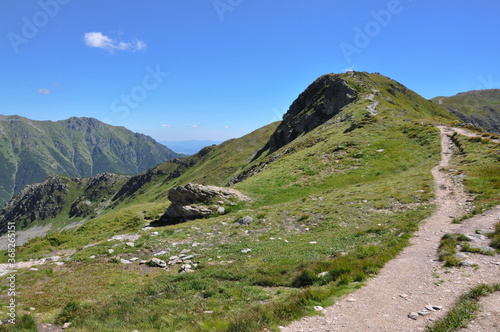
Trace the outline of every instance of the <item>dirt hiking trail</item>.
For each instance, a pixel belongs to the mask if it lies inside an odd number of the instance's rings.
[[[411,240],[411,244],[407,247],[394,259],[387,263],[377,276],[367,281],[366,286],[337,301],[334,306],[321,310],[324,316],[306,317],[281,329],[287,332],[314,331],[424,331],[426,326],[447,313],[459,296],[481,283],[491,284],[500,282],[500,258],[498,254],[491,256],[468,253],[467,261],[472,265],[478,265],[458,268],[444,268],[443,263],[438,261],[438,248],[442,236],[447,233],[474,234],[477,229],[493,231],[495,223],[500,222],[500,206],[457,224],[451,224],[452,220],[464,214],[469,202],[462,186],[439,169],[448,166],[452,156],[452,143],[449,136],[456,130],[439,126],[441,133],[442,158],[440,164],[431,170],[435,181],[436,212],[421,224],[420,229]],[[500,332],[500,294],[496,293],[480,301],[481,307],[476,319],[469,324],[469,328],[459,331]],[[414,320],[408,317],[410,312],[426,311],[425,307],[430,305],[442,308]],[[473,244],[487,245],[489,241],[478,241]],[[467,132],[460,130],[459,134],[470,136]]]

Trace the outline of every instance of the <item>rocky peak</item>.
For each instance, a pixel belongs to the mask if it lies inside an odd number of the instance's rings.
[[[312,83],[293,103],[283,118],[282,122],[271,137],[266,146],[259,151],[254,158],[254,160],[258,158],[267,150],[272,153],[301,135],[310,131],[329,120],[341,111],[344,107],[357,99],[357,93],[340,74],[330,74],[322,76]]]

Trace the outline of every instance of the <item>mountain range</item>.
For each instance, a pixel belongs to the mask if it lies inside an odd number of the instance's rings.
[[[0,115],[0,172],[2,176],[0,180],[0,206],[5,204],[13,195],[21,190],[25,185],[42,182],[47,176],[57,174],[75,177],[91,177],[104,172],[110,172],[126,174],[137,174],[168,160],[183,156],[158,143],[148,136],[132,132],[126,128],[108,125],[93,118],[81,118],[73,117],[66,120],[56,121],[37,121],[18,116],[8,116]]]

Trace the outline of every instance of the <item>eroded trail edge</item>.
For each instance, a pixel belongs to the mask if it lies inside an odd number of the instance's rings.
[[[439,126],[441,133],[442,158],[440,164],[432,169],[435,184],[436,210],[422,225],[419,231],[415,233],[410,245],[384,267],[376,277],[369,280],[365,286],[346,297],[338,300],[335,305],[323,310],[324,316],[306,317],[282,329],[285,331],[421,331],[433,321],[445,315],[460,295],[481,283],[491,284],[500,281],[500,255],[489,256],[471,253],[467,259],[473,266],[457,268],[444,268],[443,263],[438,261],[437,251],[442,236],[447,233],[456,233],[469,234],[478,229],[493,231],[494,224],[500,221],[500,206],[467,220],[462,224],[451,224],[453,219],[464,214],[468,198],[461,184],[456,182],[440,169],[448,166],[452,156],[452,143],[449,136],[455,130]],[[419,316],[415,321],[407,316],[411,312],[423,311],[427,305],[443,307],[425,316]],[[487,320],[478,328],[482,331],[498,331],[498,320]],[[499,297],[495,297],[490,300],[496,301],[490,309],[500,308]],[[488,312],[488,307],[482,312]]]

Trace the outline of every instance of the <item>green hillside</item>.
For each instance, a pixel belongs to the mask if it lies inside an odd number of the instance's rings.
[[[438,124],[453,125],[460,121],[442,108],[383,75],[358,72],[322,76],[308,87],[292,105],[282,121],[261,128],[241,138],[206,148],[189,158],[173,160],[126,179],[97,198],[82,186],[58,203],[61,208],[50,220],[70,218],[70,208],[87,200],[95,213],[95,202],[107,202],[105,207],[76,230],[65,230],[32,240],[17,249],[17,259],[25,260],[66,253],[67,260],[62,267],[44,266],[35,271],[21,271],[18,276],[19,296],[23,308],[35,307],[39,320],[60,324],[71,321],[74,331],[260,331],[273,328],[314,311],[314,306],[332,304],[332,298],[360,287],[405,246],[420,223],[433,212],[434,183],[430,170],[439,163],[441,150]],[[233,206],[226,213],[168,226],[158,222],[169,205],[168,189],[189,183],[228,185],[253,199]],[[455,171],[474,175],[466,185],[475,187],[477,212],[498,200],[498,193],[489,188],[497,179],[494,174],[495,143],[480,140],[459,141],[463,148],[463,155],[454,165]],[[139,260],[149,260],[154,256],[167,262],[171,256],[192,255],[193,273],[179,273],[182,269],[172,267],[164,270],[149,264],[140,264]],[[111,237],[120,234],[137,235],[133,246]],[[237,222],[246,215],[254,220],[247,225]],[[151,222],[154,227],[142,229]],[[36,219],[31,225],[44,222]],[[0,216],[11,211],[3,209]]]
[[[0,206],[4,205],[12,196],[28,184],[41,182],[49,175],[58,174],[76,177],[89,177],[105,172],[110,172],[126,174],[136,174],[142,172],[163,162],[180,156],[147,136],[134,133],[122,127],[116,127],[105,124],[93,118],[72,118],[56,122],[48,121],[36,121],[17,116],[0,116],[0,193]]]
[[[433,102],[445,108],[451,113],[459,118],[463,121],[490,133],[500,134],[500,89],[491,89],[487,90],[481,90],[465,92],[449,97],[436,97],[432,99]]]

